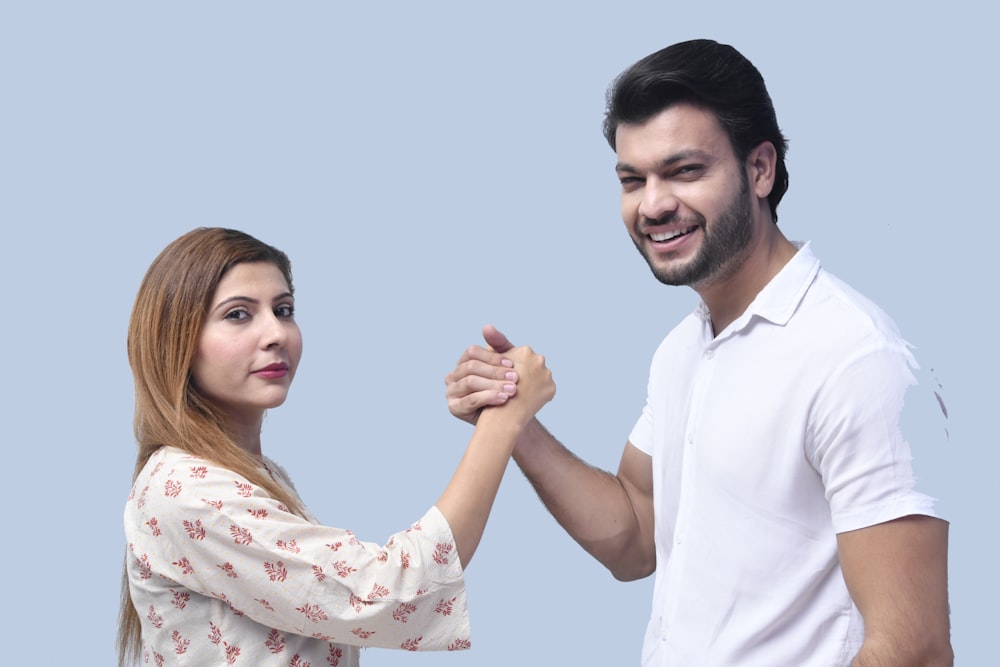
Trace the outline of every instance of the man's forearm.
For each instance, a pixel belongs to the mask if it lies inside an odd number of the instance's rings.
[[[954,657],[950,644],[924,647],[915,652],[909,647],[894,647],[866,641],[853,661],[850,667],[954,667]]]
[[[640,579],[655,571],[655,552],[651,535],[645,535],[632,502],[621,481],[616,475],[589,465],[577,457],[554,438],[536,419],[523,430],[514,450],[513,457],[549,511],[561,526],[589,553],[608,568],[616,578],[624,580]]]

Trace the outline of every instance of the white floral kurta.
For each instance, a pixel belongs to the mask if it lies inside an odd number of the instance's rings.
[[[359,647],[373,646],[411,650],[452,650],[469,648],[469,626],[464,583],[451,529],[435,507],[409,529],[391,537],[385,546],[361,542],[350,531],[321,525],[312,517],[305,521],[239,475],[174,448],[163,447],[154,454],[138,476],[126,505],[124,526],[128,548],[127,566],[131,595],[141,618],[144,662],[157,665],[230,665],[300,667],[348,667],[358,665]],[[294,492],[283,471],[268,460],[268,469],[277,481]]]

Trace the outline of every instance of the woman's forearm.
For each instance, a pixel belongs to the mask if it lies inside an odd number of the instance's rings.
[[[467,567],[480,541],[501,481],[522,426],[521,420],[515,418],[513,406],[485,409],[479,419],[474,433],[449,483],[436,504],[451,526],[462,567]]]

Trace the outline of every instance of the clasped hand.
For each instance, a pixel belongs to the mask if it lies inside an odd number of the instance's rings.
[[[555,395],[555,386],[550,370],[546,368],[544,356],[536,354],[529,346],[515,347],[504,334],[490,324],[482,329],[486,347],[474,345],[469,347],[459,359],[455,369],[445,377],[446,389],[449,410],[454,416],[470,423],[475,423],[482,409],[488,407],[506,405],[508,401],[533,415]],[[518,401],[511,401],[517,395]]]

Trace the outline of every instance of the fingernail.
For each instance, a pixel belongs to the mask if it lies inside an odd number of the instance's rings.
[[[514,366],[513,362],[506,358],[501,359],[501,364],[506,367],[511,368]]]
[[[502,401],[506,401],[509,397],[509,395],[505,393],[501,392],[498,392],[497,396],[498,400]]]
[[[515,386],[511,384],[504,384],[503,387],[504,391],[509,394],[513,393],[515,389]]]
[[[515,381],[517,380],[517,374],[514,372],[508,372],[504,375],[506,380]]]

